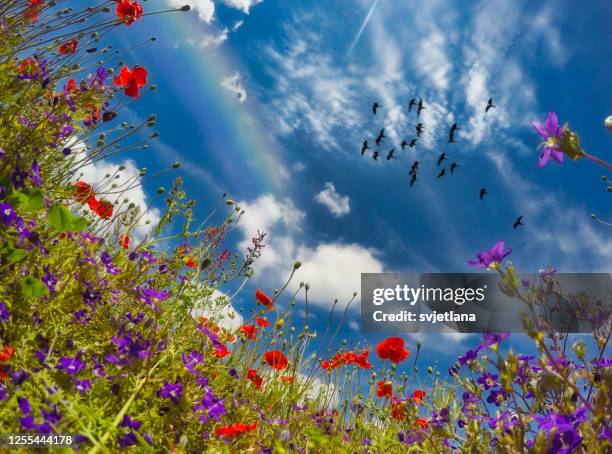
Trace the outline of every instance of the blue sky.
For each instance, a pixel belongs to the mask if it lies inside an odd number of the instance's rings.
[[[609,195],[600,179],[602,171],[590,162],[552,163],[541,169],[536,169],[538,139],[529,124],[554,110],[580,134],[585,150],[610,160],[612,136],[603,126],[604,118],[612,113],[610,82],[612,4],[604,1],[466,1],[438,0],[425,2],[384,0],[285,2],[270,0],[195,0],[192,12],[150,17],[120,31],[119,38],[124,47],[154,35],[159,39],[125,59],[126,63],[145,66],[158,89],[130,106],[129,116],[136,118],[158,113],[160,138],[147,153],[130,156],[139,166],[160,167],[179,159],[189,194],[198,201],[196,215],[202,220],[223,191],[247,210],[240,228],[229,238],[229,245],[242,250],[258,228],[268,232],[267,244],[253,283],[235,303],[252,307],[252,289],[257,285],[270,292],[287,276],[295,259],[304,263],[295,280],[310,282],[316,320],[324,320],[334,298],[346,301],[359,286],[359,273],[381,271],[448,272],[469,271],[466,261],[501,238],[513,249],[510,258],[521,271],[532,272],[551,263],[562,271],[610,271],[612,263],[612,230],[589,219],[591,212],[612,220]],[[415,115],[407,113],[407,101],[421,96],[427,108],[421,116],[426,129],[414,150],[400,151],[399,142],[414,137]],[[381,153],[395,147],[399,159],[375,161],[359,154],[363,139],[373,142],[381,126],[388,132]],[[351,312],[341,335],[356,342],[379,339],[359,333],[357,310]],[[437,180],[436,158],[444,151],[458,167],[456,173]],[[467,337],[450,336],[456,344],[443,354],[453,356],[468,345]],[[414,159],[420,160],[419,181],[410,189],[408,171]],[[458,122],[458,144],[447,144],[448,127]],[[525,226],[515,232],[511,227],[517,215],[524,215]],[[430,357],[440,357],[440,342],[431,342]],[[491,96],[498,107],[485,116],[484,107]],[[146,10],[165,6],[162,0],[146,2]],[[383,106],[374,118],[370,110],[374,100]],[[477,195],[482,186],[491,194],[482,202]]]

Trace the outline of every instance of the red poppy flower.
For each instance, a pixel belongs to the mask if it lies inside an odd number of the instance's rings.
[[[272,310],[273,308],[273,303],[272,299],[265,294],[262,290],[258,289],[257,288],[255,297],[259,304],[266,306],[268,310]]]
[[[14,348],[9,347],[8,345],[4,345],[2,350],[0,350],[0,363],[3,362],[10,360],[13,356],[14,352]]]
[[[117,0],[117,6],[116,13],[119,19],[127,25],[131,25],[135,21],[141,18],[143,11],[142,6],[136,1],[132,2],[128,0]]]
[[[89,198],[88,203],[90,207],[100,218],[105,219],[109,219],[113,214],[113,204],[109,201],[104,199],[98,200],[93,197]]]
[[[232,436],[240,434],[245,432],[252,431],[256,429],[257,425],[256,423],[250,424],[251,425],[240,423],[234,423],[230,425],[217,428],[215,432],[217,436]]]
[[[277,350],[273,350],[265,353],[264,356],[264,361],[272,368],[279,370],[283,370],[288,366],[288,361],[285,355],[281,352]]]
[[[247,339],[249,339],[254,340],[257,333],[257,327],[254,325],[243,325],[241,328],[242,333],[244,334]]]
[[[83,204],[87,202],[94,196],[93,187],[90,185],[82,181],[76,181],[75,185],[73,198],[79,203]]]
[[[263,382],[263,379],[258,375],[257,374],[255,369],[250,369],[247,374],[247,378],[252,382],[254,383],[257,390],[260,390]]]
[[[261,327],[266,327],[270,325],[271,324],[267,319],[260,317],[256,317],[256,323]]]
[[[40,68],[38,63],[36,59],[32,58],[28,58],[23,60],[22,61],[18,69],[18,74],[26,74],[34,76],[40,72]]]
[[[392,418],[398,421],[404,421],[406,418],[406,409],[405,402],[401,401],[394,401],[391,405],[391,410]]]
[[[187,260],[185,264],[187,267],[194,268],[197,266],[194,260],[193,261],[193,257],[189,256],[188,258],[187,256]]]
[[[293,382],[294,378],[292,375],[284,375],[280,377],[281,381],[282,381],[287,384],[291,384]]]
[[[415,390],[413,393],[413,397],[412,397],[415,402],[419,404],[424,405],[424,403],[422,399],[426,396],[426,393],[424,391],[420,390]]]
[[[77,86],[75,81],[72,79],[70,79],[68,83],[65,87],[64,90],[66,93],[70,93],[74,91],[78,92],[79,90],[78,86]]]
[[[375,393],[380,397],[393,397],[392,384],[392,382],[386,381],[382,381],[377,383],[378,389]]]
[[[78,41],[75,39],[71,39],[59,45],[58,50],[59,54],[66,55],[71,55],[75,53],[78,45]]]
[[[417,420],[417,422],[422,429],[427,429],[428,427],[428,423],[427,419],[422,417],[418,417]]]
[[[137,98],[139,97],[139,91],[143,86],[147,85],[147,72],[145,68],[138,66],[134,66],[132,72],[127,66],[123,66],[122,70],[118,76],[114,78],[114,85],[123,86],[126,96]]]
[[[224,344],[217,344],[219,345],[215,346],[215,350],[213,353],[214,356],[218,358],[222,358],[226,356],[230,353],[227,348]]]
[[[26,9],[24,13],[24,18],[30,22],[37,22],[39,15],[42,10],[44,6],[43,0],[30,0],[30,4]]]
[[[410,353],[407,349],[404,348],[404,340],[399,337],[390,337],[377,344],[376,351],[379,357],[384,360],[388,359],[395,363],[399,363],[408,357]]]
[[[123,235],[120,239],[120,244],[123,249],[128,249],[130,244],[130,240],[129,236],[125,235]]]

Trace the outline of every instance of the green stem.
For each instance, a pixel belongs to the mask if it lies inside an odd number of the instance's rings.
[[[581,155],[585,158],[590,160],[603,167],[608,171],[612,171],[612,165],[609,164],[605,161],[601,159],[582,151]]]

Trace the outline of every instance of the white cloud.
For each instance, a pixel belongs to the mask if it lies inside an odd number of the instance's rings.
[[[302,267],[298,270],[296,282],[293,287],[297,289],[297,282],[301,281],[310,283],[309,297],[316,303],[326,306],[332,306],[334,299],[348,301],[356,291],[359,296],[361,285],[361,273],[380,273],[384,271],[383,265],[378,257],[379,253],[375,250],[366,248],[357,244],[327,243],[321,243],[312,248],[304,246],[298,249],[298,257],[302,263]]]
[[[332,182],[325,182],[325,188],[315,196],[315,200],[329,209],[333,216],[340,217],[347,215],[350,211],[350,198],[347,196],[342,196],[338,194]]]
[[[446,53],[447,43],[447,39],[440,29],[434,28],[423,38],[420,41],[415,52],[415,65],[419,74],[429,80],[434,88],[441,91],[445,91],[449,88],[450,82],[450,73],[452,69],[450,59]]]
[[[264,0],[223,0],[224,3],[229,6],[243,11],[245,14],[249,14],[251,8],[256,5],[262,2]]]
[[[212,22],[215,10],[215,5],[212,0],[165,0],[169,5],[173,7],[179,8],[187,4],[189,4],[193,10],[197,11],[200,20],[208,24]]]
[[[247,93],[242,83],[242,77],[239,72],[235,72],[234,74],[225,78],[221,83],[221,85],[235,95],[241,103],[246,101],[247,97]]]
[[[232,31],[234,32],[238,30],[244,23],[244,21],[242,20],[238,20],[240,21],[235,22],[233,26],[232,27]]]
[[[229,331],[236,331],[243,323],[243,318],[233,307],[226,294],[216,289],[213,294],[208,298],[196,302],[196,307],[193,312],[194,317],[202,316],[206,317],[219,326]]]
[[[355,291],[360,291],[360,273],[365,272],[380,272],[384,269],[376,251],[357,244],[345,244],[337,242],[327,242],[309,246],[301,239],[301,224],[305,215],[288,199],[280,200],[268,193],[250,202],[238,203],[245,211],[239,226],[243,234],[243,240],[239,245],[240,250],[246,250],[252,236],[259,230],[268,233],[262,255],[255,264],[256,278],[263,274],[269,286],[272,278],[278,281],[271,285],[277,285],[289,275],[296,260],[300,260],[303,264],[297,272],[291,288],[296,289],[300,281],[309,282],[311,286],[309,293],[312,303],[326,306],[332,304],[335,298],[349,300]]]
[[[200,43],[202,47],[216,47],[220,45],[228,39],[229,34],[229,30],[226,26],[222,31],[215,35],[204,35],[201,40]]]

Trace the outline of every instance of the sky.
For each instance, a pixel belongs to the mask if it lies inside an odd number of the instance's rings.
[[[150,17],[119,30],[117,40],[125,48],[155,35],[158,40],[126,56],[125,63],[145,66],[156,88],[123,112],[133,120],[157,113],[160,136],[146,152],[122,157],[138,167],[159,168],[180,160],[188,194],[197,200],[195,218],[203,220],[224,191],[247,211],[238,227],[227,240],[230,248],[243,252],[258,229],[267,232],[266,245],[254,278],[234,302],[237,308],[252,308],[255,287],[271,293],[288,277],[295,259],[303,262],[294,283],[309,282],[314,326],[324,326],[335,297],[343,304],[359,289],[361,272],[469,272],[467,261],[502,238],[513,251],[509,258],[521,272],[533,272],[550,264],[563,272],[612,270],[612,229],[590,219],[591,212],[606,220],[612,220],[610,199],[601,180],[602,169],[590,162],[567,162],[536,168],[538,138],[529,123],[542,120],[553,110],[580,135],[585,150],[611,161],[612,136],[604,126],[604,118],[611,114],[612,3],[604,1],[518,1],[514,0],[450,1],[335,0],[300,2],[269,0],[192,0],[192,11]],[[470,345],[471,336],[447,334],[450,343],[414,334],[410,341],[423,340],[425,355],[449,362]],[[341,337],[353,342],[374,342],[382,337],[360,332],[358,303],[342,326]],[[388,136],[379,148],[383,157],[394,146],[398,159],[376,161],[360,153],[363,140],[372,144],[382,126]],[[412,140],[418,120],[426,126],[414,149],[400,150],[401,139]],[[184,4],[179,0],[151,0],[144,5],[147,11]],[[419,119],[406,108],[409,98],[422,98],[426,107]],[[155,185],[146,185],[140,202],[156,208]],[[410,188],[408,171],[413,161],[420,160],[418,181]],[[437,178],[439,153],[447,154],[446,177]],[[457,143],[447,144],[449,126],[458,123]],[[518,215],[523,215],[525,226],[515,230],[511,226]],[[497,108],[483,113],[490,96]],[[370,109],[374,101],[383,105],[375,116]],[[489,194],[481,202],[478,191],[485,186]],[[449,175],[451,161],[460,166]],[[517,349],[525,339],[517,337]]]

